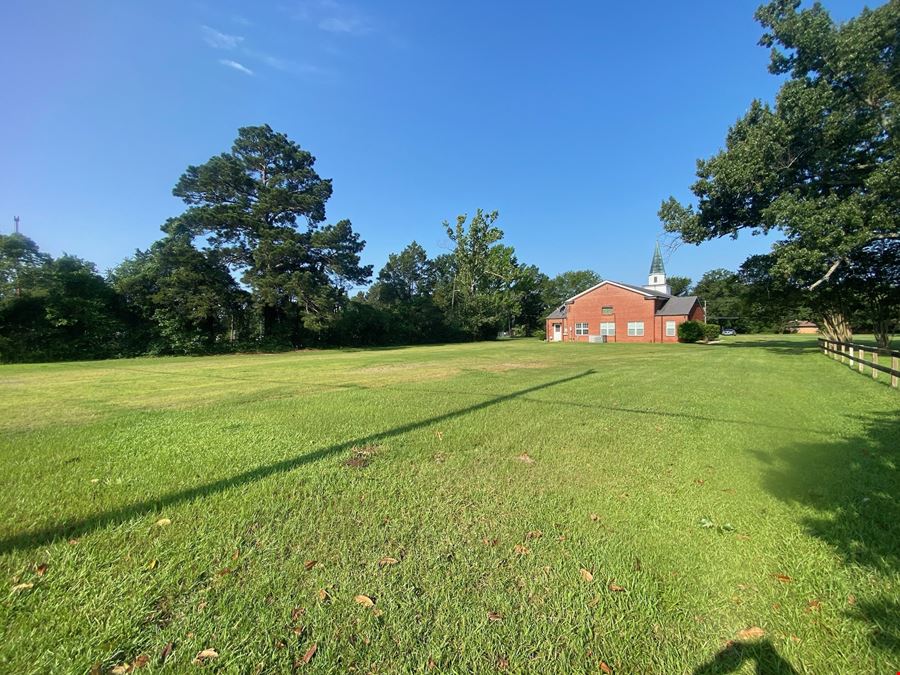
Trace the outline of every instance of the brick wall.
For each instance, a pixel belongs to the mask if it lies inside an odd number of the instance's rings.
[[[689,319],[685,316],[655,316],[656,308],[662,304],[661,300],[654,297],[647,297],[635,292],[609,284],[604,284],[595,290],[578,298],[569,305],[566,319],[547,319],[547,339],[553,339],[553,324],[561,324],[563,341],[589,342],[589,336],[596,336],[601,334],[600,322],[615,322],[615,336],[608,336],[608,342],[677,342],[677,325]],[[644,325],[644,336],[628,336],[627,331],[628,322],[642,321]],[[696,304],[689,317],[693,320],[703,321],[703,310]],[[665,321],[675,321],[675,336],[665,336]],[[576,323],[588,323],[588,335],[575,335]],[[603,306],[612,307],[612,314],[603,314]]]

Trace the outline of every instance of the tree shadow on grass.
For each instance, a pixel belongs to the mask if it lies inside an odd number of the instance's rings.
[[[118,523],[177,504],[208,496],[250,483],[309,464],[354,447],[381,441],[494,406],[530,393],[577,380],[592,375],[595,370],[588,370],[583,372],[494,397],[490,399],[452,411],[322,448],[303,455],[255,468],[231,477],[127,505],[85,518],[69,521],[56,526],[18,533],[0,540],[0,555],[17,550],[26,549],[48,544],[59,538],[77,537],[106,526]]]
[[[694,670],[694,675],[719,675],[738,671],[747,662],[754,663],[756,675],[797,675],[797,671],[793,668],[787,660],[780,656],[769,640],[749,642],[731,642],[710,661],[703,664]]]
[[[900,568],[900,474],[897,467],[900,456],[900,415],[895,411],[881,411],[850,417],[863,423],[864,431],[857,436],[824,442],[811,442],[784,449],[775,455],[758,453],[760,460],[771,465],[763,477],[763,486],[778,499],[814,510],[813,514],[803,516],[801,523],[808,533],[828,544],[847,564],[864,567],[884,580],[895,576]],[[895,654],[900,653],[900,603],[895,597],[866,596],[863,589],[854,604],[848,604],[845,614],[868,625],[871,642],[877,648]]]
[[[744,340],[735,342],[723,342],[717,346],[728,348],[738,349],[747,348],[763,349],[776,354],[787,355],[797,355],[810,354],[818,350],[818,344],[816,336],[808,336],[810,340],[802,339],[797,340],[777,339],[760,339],[749,341]]]

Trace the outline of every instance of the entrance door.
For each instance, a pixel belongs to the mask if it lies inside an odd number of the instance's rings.
[[[553,324],[553,341],[561,341],[562,337],[562,331],[561,324]]]

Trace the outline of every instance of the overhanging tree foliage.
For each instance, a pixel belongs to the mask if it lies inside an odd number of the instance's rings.
[[[735,237],[742,229],[757,232],[779,231],[786,237],[775,246],[773,272],[810,291],[822,293],[818,306],[828,330],[837,338],[848,338],[847,308],[851,259],[878,243],[900,239],[900,169],[897,138],[900,97],[900,65],[897,52],[900,44],[900,3],[891,1],[839,26],[819,3],[799,12],[799,0],[776,0],[758,9],[756,17],[766,29],[760,44],[771,48],[770,73],[788,76],[778,93],[774,107],[757,100],[727,134],[725,150],[698,163],[697,180],[691,188],[697,199],[697,208],[682,205],[672,198],[663,203],[659,214],[667,229],[692,244],[723,236]],[[847,273],[843,278],[834,276],[843,266]]]

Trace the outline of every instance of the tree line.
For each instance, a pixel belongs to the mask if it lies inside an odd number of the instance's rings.
[[[69,360],[150,354],[206,354],[337,345],[338,347],[494,339],[498,334],[527,335],[542,331],[547,310],[601,279],[594,271],[567,272],[551,278],[521,261],[504,241],[497,213],[478,210],[470,217],[461,214],[453,224],[444,222],[449,252],[430,259],[421,244],[414,242],[390,256],[370,287],[351,296],[352,289],[373,282],[373,269],[359,260],[365,244],[348,219],[325,223],[325,207],[333,185],[314,171],[315,158],[286,136],[266,126],[241,128],[232,148],[199,166],[189,166],[172,191],[187,204],[183,213],[162,225],[163,237],[101,276],[94,264],[70,254],[53,259],[23,234],[0,235],[0,361]]]

